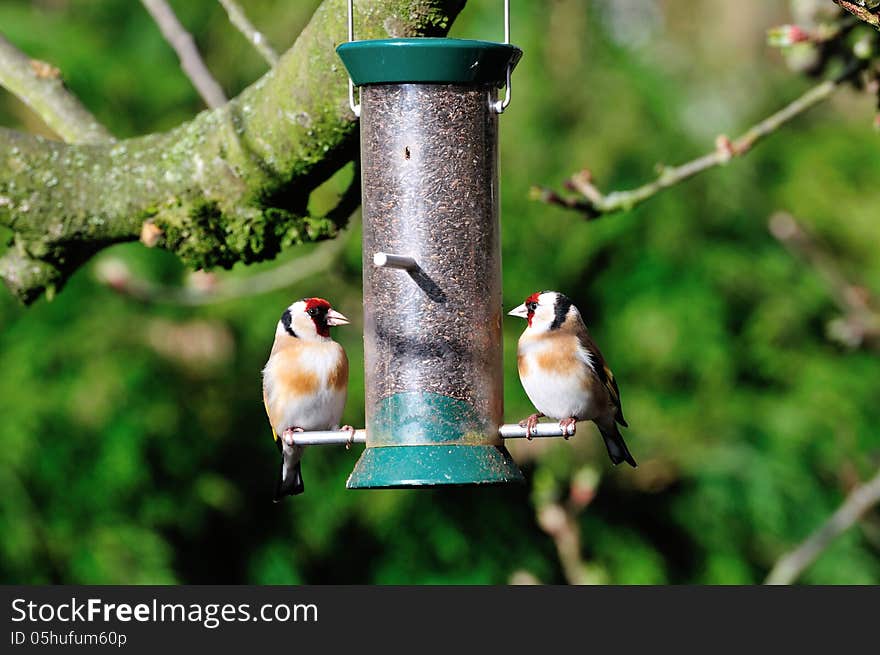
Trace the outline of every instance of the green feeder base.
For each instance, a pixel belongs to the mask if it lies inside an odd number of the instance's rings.
[[[348,479],[346,486],[350,489],[369,488],[397,488],[444,485],[495,484],[525,481],[522,474],[504,446],[484,445],[417,445],[413,446],[387,446],[366,448]]]

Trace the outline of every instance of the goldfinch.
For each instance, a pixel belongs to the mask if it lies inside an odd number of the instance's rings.
[[[520,378],[527,395],[538,411],[519,424],[526,428],[529,439],[540,417],[546,416],[560,421],[560,427],[574,429],[578,420],[593,420],[598,427],[612,461],[615,465],[625,461],[633,467],[637,466],[618,429],[617,424],[627,427],[622,411],[618,386],[599,349],[591,338],[579,312],[568,297],[556,291],[545,291],[533,294],[508,314],[526,319],[528,324],[518,343],[517,359]]]
[[[329,302],[320,298],[306,298],[295,302],[284,311],[276,327],[275,337],[269,358],[262,372],[264,403],[275,441],[282,456],[281,472],[275,491],[274,501],[278,502],[284,495],[296,495],[304,491],[301,469],[301,459],[304,447],[294,445],[294,433],[309,430],[338,429],[346,399],[349,369],[349,364],[344,348],[330,337],[330,327],[349,324],[348,319],[332,308]],[[349,425],[342,428],[354,433]]]

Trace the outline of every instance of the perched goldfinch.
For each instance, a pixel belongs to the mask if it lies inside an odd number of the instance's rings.
[[[345,350],[330,337],[330,327],[349,324],[348,318],[333,310],[326,300],[319,298],[305,298],[292,304],[284,311],[276,329],[275,338],[269,358],[263,370],[263,398],[275,441],[282,456],[282,466],[274,497],[276,503],[285,495],[296,495],[304,491],[301,469],[301,459],[304,447],[294,445],[294,432],[337,429],[346,400],[349,366]],[[354,431],[350,426],[344,426],[345,430]]]
[[[524,303],[512,310],[508,314],[526,319],[529,324],[519,339],[517,358],[520,378],[526,393],[538,412],[519,423],[526,428],[529,439],[539,418],[545,416],[558,420],[563,428],[574,427],[579,420],[593,420],[598,427],[614,465],[626,460],[633,467],[637,466],[618,429],[617,424],[628,427],[622,412],[618,386],[600,351],[591,338],[578,310],[569,298],[555,291],[545,291],[530,295]]]

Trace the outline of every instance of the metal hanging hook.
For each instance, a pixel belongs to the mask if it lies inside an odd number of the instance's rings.
[[[361,110],[360,103],[355,103],[354,90],[354,83],[349,75],[348,85],[349,101],[350,107],[356,117],[360,118]],[[354,41],[354,17],[353,0],[348,0],[347,4],[348,10],[348,41],[350,42]]]
[[[503,100],[498,100],[491,104],[492,108],[496,113],[501,114],[509,105],[511,101],[511,67],[509,64],[506,71],[505,86],[505,96]],[[504,0],[504,44],[510,44],[510,13],[509,0]]]

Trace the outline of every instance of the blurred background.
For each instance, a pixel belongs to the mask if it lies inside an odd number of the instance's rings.
[[[574,298],[616,375],[630,427],[624,437],[641,466],[612,468],[593,424],[583,424],[575,439],[512,443],[526,486],[348,492],[343,485],[361,449],[311,448],[303,465],[307,493],[277,505],[270,502],[279,459],[262,406],[260,377],[280,313],[293,299],[321,295],[354,320],[335,334],[354,362],[345,422],[363,426],[359,214],[338,242],[289,249],[276,262],[193,276],[172,255],[131,243],[101,252],[54,300],[22,309],[4,289],[0,294],[0,581],[7,583],[454,583],[563,582],[748,584],[761,582],[776,561],[826,520],[854,486],[874,475],[880,461],[880,354],[867,343],[841,337],[841,310],[826,275],[771,234],[767,221],[777,210],[791,213],[842,277],[880,293],[880,187],[875,183],[879,136],[872,126],[877,100],[849,88],[794,121],[743,157],[664,192],[635,210],[588,221],[575,212],[529,199],[533,184],[559,188],[573,172],[589,166],[603,191],[636,186],[656,175],[656,164],[679,164],[712,150],[717,134],[735,135],[815,85],[767,44],[766,29],[795,20],[804,2],[655,0],[513,2],[513,41],[526,52],[514,75],[514,101],[501,120],[501,172],[505,306],[509,310],[534,290],[559,289]],[[204,108],[142,4],[112,0],[2,0],[0,30],[19,48],[60,68],[69,87],[120,138],[169,129]],[[266,63],[232,26],[217,1],[171,2],[227,94],[232,97],[266,71]],[[830,546],[799,580],[805,583],[880,583],[880,514],[876,509]],[[288,49],[319,1],[256,0],[242,4],[278,52]],[[453,37],[502,39],[501,3],[471,0],[452,28]],[[522,321],[505,322],[505,417],[513,423],[532,411],[516,375],[515,350]],[[0,89],[0,125],[51,136],[35,114]],[[331,206],[353,175],[349,166],[317,191],[312,203]]]

